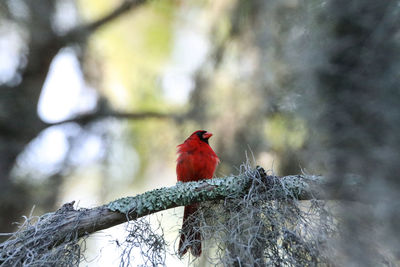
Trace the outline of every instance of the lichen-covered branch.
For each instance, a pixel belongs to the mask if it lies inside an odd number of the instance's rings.
[[[241,175],[186,183],[179,183],[171,187],[157,189],[132,197],[128,197],[116,200],[108,204],[90,209],[73,209],[73,203],[68,203],[55,212],[43,215],[33,222],[28,219],[26,223],[4,243],[0,244],[0,265],[7,262],[10,255],[22,261],[34,252],[38,254],[46,254],[49,250],[56,251],[61,243],[64,247],[91,233],[104,229],[157,212],[180,206],[188,205],[193,203],[237,197],[241,197],[249,193],[249,190],[261,190],[265,192],[273,191],[270,199],[297,199],[302,200],[322,197],[320,186],[325,183],[324,177],[303,175],[289,176],[280,178],[276,176],[267,176],[262,167],[247,171]]]

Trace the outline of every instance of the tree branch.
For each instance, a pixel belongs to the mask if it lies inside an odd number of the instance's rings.
[[[97,231],[104,229],[151,214],[168,209],[200,202],[224,199],[228,197],[240,197],[247,194],[249,190],[261,190],[265,192],[273,192],[270,199],[280,199],[284,200],[293,199],[303,200],[324,198],[321,187],[327,184],[325,179],[321,176],[296,175],[283,177],[267,176],[263,168],[258,167],[254,170],[250,170],[240,175],[186,183],[178,183],[172,187],[156,189],[133,197],[128,197],[113,201],[108,204],[90,209],[81,209],[75,210],[72,203],[68,203],[55,212],[44,215],[39,218],[36,224],[31,224],[15,233],[12,238],[0,245],[0,265],[13,250],[23,251],[20,246],[28,244],[33,247],[25,249],[28,253],[41,243],[45,250],[51,249],[61,244],[71,242],[71,237],[76,239]]]
[[[144,4],[147,0],[125,0],[116,8],[104,16],[92,22],[82,25],[78,26],[67,33],[61,38],[65,44],[68,43],[79,42],[86,39],[92,33],[102,26],[118,18],[132,9]]]
[[[74,122],[83,125],[87,124],[94,121],[106,118],[131,119],[138,120],[143,119],[154,118],[165,119],[163,118],[177,119],[180,117],[175,114],[162,113],[158,112],[122,112],[110,110],[111,111],[100,111],[102,110],[91,113],[88,113],[79,115],[75,117],[58,122],[52,123],[45,123],[46,127],[64,124]]]
[[[133,8],[135,8],[145,3],[147,1],[145,0],[126,0],[119,5],[121,6],[119,6],[108,14],[101,18],[88,24],[83,27],[84,28],[88,31],[94,31],[96,30],[103,25],[119,17],[129,11]]]

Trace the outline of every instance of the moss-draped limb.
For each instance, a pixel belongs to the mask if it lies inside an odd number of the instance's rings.
[[[35,223],[30,220],[15,233],[13,233],[10,239],[0,245],[0,265],[7,260],[7,255],[21,253],[20,259],[24,257],[24,253],[28,254],[35,250],[38,254],[46,253],[62,245],[70,244],[76,242],[79,238],[100,230],[104,229],[157,212],[168,209],[200,202],[245,196],[251,190],[266,190],[271,193],[271,199],[296,199],[303,200],[322,197],[320,186],[325,184],[324,178],[320,176],[299,175],[282,177],[272,176],[267,176],[262,168],[258,167],[257,169],[247,171],[240,175],[186,183],[179,182],[174,186],[157,189],[132,197],[122,198],[101,206],[89,209],[73,209],[73,203],[68,203],[55,212],[40,216]]]

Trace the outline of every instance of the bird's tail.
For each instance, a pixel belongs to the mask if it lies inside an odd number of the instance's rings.
[[[200,256],[202,251],[201,244],[201,234],[199,229],[200,221],[195,219],[195,214],[198,209],[198,204],[191,205],[185,206],[182,226],[178,252],[181,257],[190,249],[193,256],[198,257]]]

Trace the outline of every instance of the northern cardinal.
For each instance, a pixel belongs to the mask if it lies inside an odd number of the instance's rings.
[[[182,144],[178,145],[178,155],[176,171],[177,173],[177,180],[183,182],[198,181],[204,179],[210,179],[213,177],[216,167],[220,160],[209,145],[208,140],[212,135],[212,133],[202,130],[198,130],[191,134]],[[199,229],[199,221],[196,220],[193,215],[198,210],[198,204],[185,206],[178,253],[182,256],[190,249],[193,256],[197,257],[201,255],[201,235]]]

